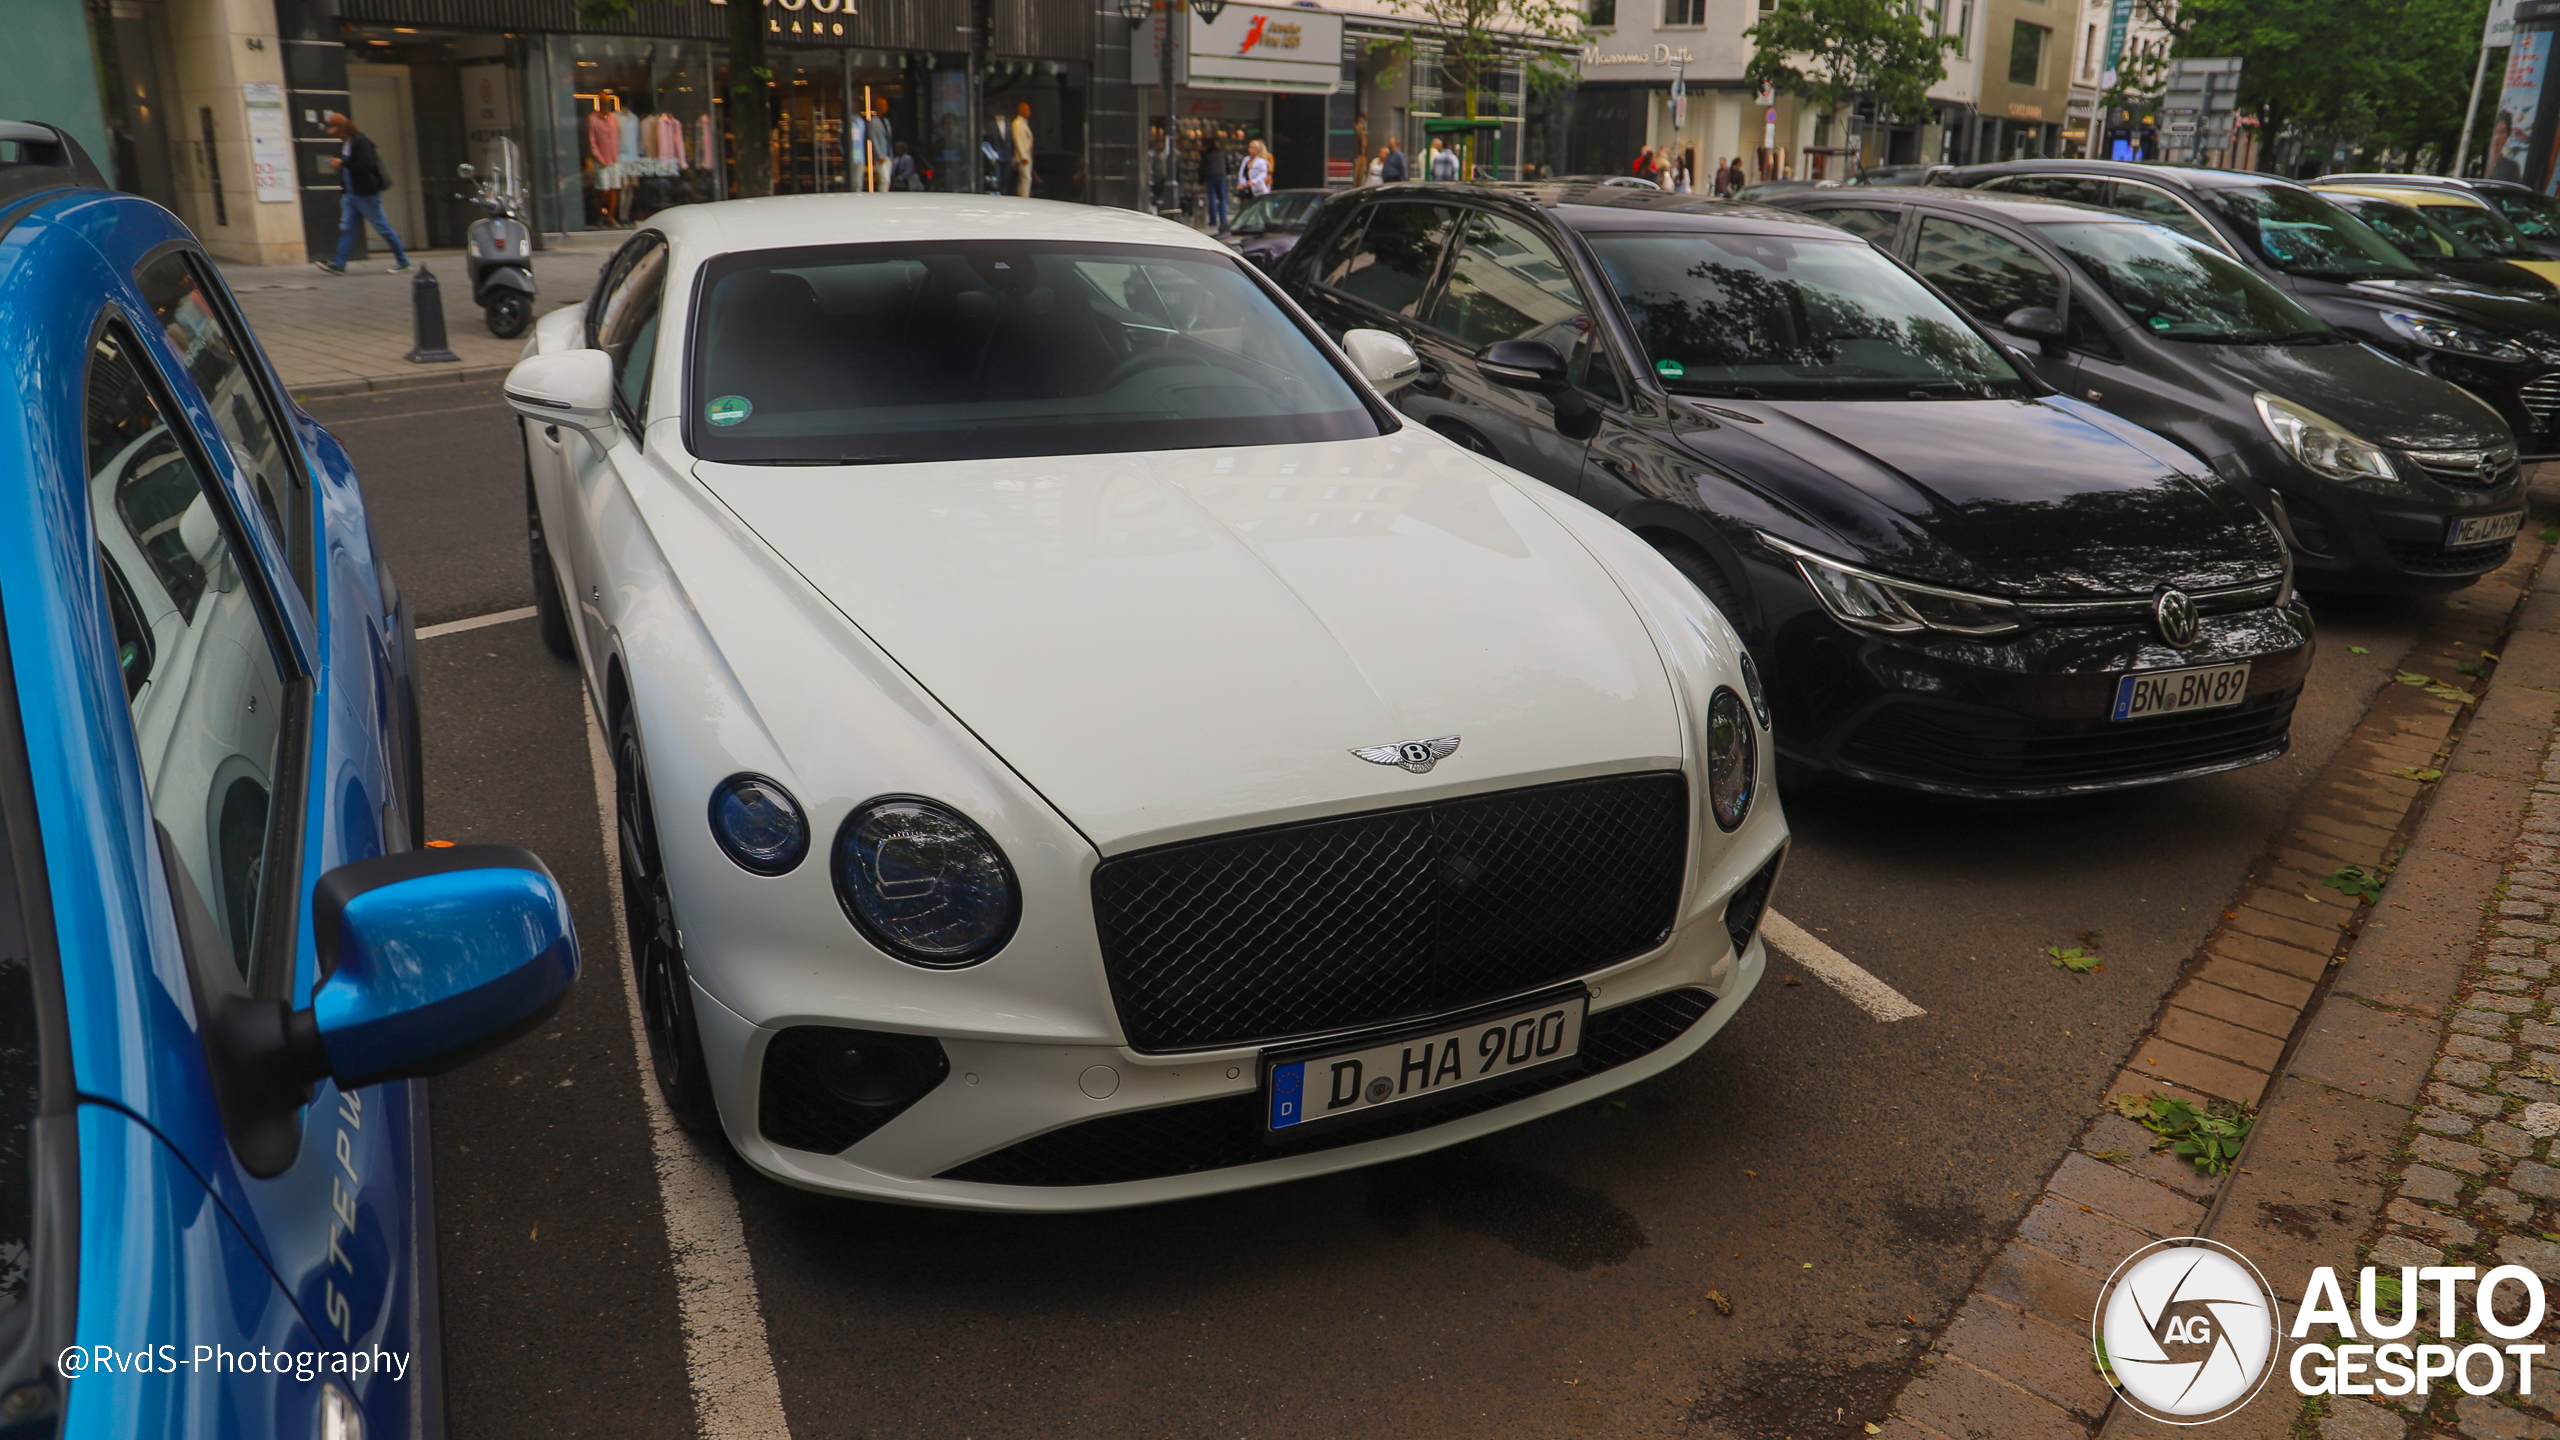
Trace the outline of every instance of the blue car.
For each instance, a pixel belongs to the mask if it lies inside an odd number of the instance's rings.
[[[344,450],[289,402],[196,239],[166,210],[108,189],[74,143],[48,126],[0,121],[0,764],[0,1434],[383,1438],[443,1433],[426,1089],[422,1079],[540,1024],[570,992],[578,961],[566,903],[540,859],[508,846],[419,848],[421,766],[407,607],[372,548],[361,495]]]

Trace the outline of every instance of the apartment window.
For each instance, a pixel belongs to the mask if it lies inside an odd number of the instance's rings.
[[[1667,26],[1703,26],[1706,0],[1665,0],[1662,25]]]
[[[1593,28],[1611,28],[1616,24],[1615,9],[1617,0],[1592,0],[1589,15],[1588,24]]]
[[[1955,39],[1954,53],[1960,57],[1969,56],[1970,34],[1970,24],[1973,11],[1973,0],[1957,0],[1955,26],[1951,33]]]
[[[2008,69],[2008,79],[2011,84],[2027,88],[2041,88],[2041,64],[2050,31],[2045,27],[2033,25],[2024,21],[2015,21],[2013,27],[2012,49]]]
[[[2096,77],[2097,49],[2097,28],[2094,24],[2086,27],[2082,54],[2081,77],[2083,81],[2093,81]]]

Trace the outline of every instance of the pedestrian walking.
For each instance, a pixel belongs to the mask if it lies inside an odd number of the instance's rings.
[[[1034,139],[1030,120],[1032,108],[1028,101],[1020,104],[1011,126],[1011,144],[1016,171],[1014,193],[1020,197],[1027,198],[1032,195],[1034,172]]]
[[[1653,147],[1647,146],[1642,148],[1630,168],[1630,173],[1633,177],[1659,184],[1659,172]]]
[[[1228,157],[1215,134],[1211,133],[1204,138],[1199,159],[1198,177],[1206,198],[1207,217],[1213,233],[1223,234],[1228,230],[1229,216],[1228,186],[1229,182]]]
[[[1454,151],[1447,147],[1443,138],[1435,136],[1431,142],[1431,149],[1427,159],[1426,175],[1434,181],[1453,182],[1460,178],[1460,166],[1458,158]]]
[[[1409,163],[1402,151],[1400,138],[1390,137],[1382,154],[1380,178],[1383,183],[1395,183],[1410,179]]]
[[[1263,141],[1258,139],[1248,142],[1247,155],[1242,168],[1242,193],[1249,198],[1265,195],[1271,190],[1272,160],[1270,152]]]
[[[889,189],[897,191],[916,191],[924,188],[919,177],[917,163],[905,141],[894,141],[894,153],[889,172]]]
[[[380,197],[389,186],[373,141],[361,133],[346,114],[331,111],[326,120],[327,131],[341,141],[341,153],[328,162],[340,174],[342,189],[340,236],[333,260],[314,263],[325,272],[343,276],[364,224],[369,221],[388,244],[395,259],[387,273],[407,273],[412,267],[400,240],[386,218]]]

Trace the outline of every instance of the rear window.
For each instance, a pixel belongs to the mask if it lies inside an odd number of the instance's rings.
[[[694,332],[687,429],[696,455],[726,463],[863,464],[1294,443],[1377,436],[1382,428],[1348,378],[1234,258],[1182,248],[995,241],[941,241],[742,252],[706,265]]]

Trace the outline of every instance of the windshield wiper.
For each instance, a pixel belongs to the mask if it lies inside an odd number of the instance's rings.
[[[1764,398],[1759,390],[1751,386],[1684,381],[1666,381],[1665,388],[1674,394],[1695,395],[1716,398],[1739,398],[1749,400],[1758,400]]]

